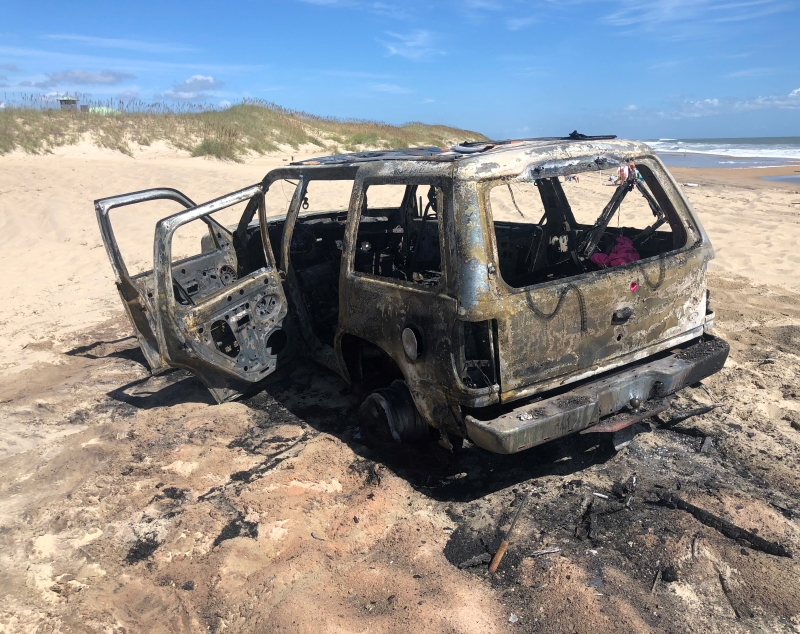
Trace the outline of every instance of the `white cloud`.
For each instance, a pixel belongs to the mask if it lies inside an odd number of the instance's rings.
[[[671,108],[658,112],[658,116],[673,119],[696,118],[700,117],[772,109],[779,109],[800,110],[800,87],[786,95],[777,95],[763,96],[742,100],[710,98],[695,100],[685,100],[674,103]]]
[[[124,91],[116,95],[117,99],[124,102],[129,102],[134,100],[138,98],[138,94],[133,91]]]
[[[706,22],[713,23],[734,22],[752,20],[779,12],[790,10],[793,6],[786,0],[664,0],[647,3],[643,3],[638,0],[621,0],[622,8],[602,18],[605,23],[615,26],[640,26],[648,29],[652,29],[667,23]]]
[[[69,34],[51,34],[45,36],[46,39],[68,41],[91,46],[106,48],[112,48],[145,52],[162,53],[183,52],[197,50],[183,45],[168,43],[157,43],[139,40],[94,37]]]
[[[466,8],[476,10],[500,10],[504,8],[507,3],[502,0],[464,0],[463,4]]]
[[[220,89],[224,86],[224,82],[217,81],[210,75],[194,75],[181,82],[175,84],[172,89],[163,93],[155,95],[156,98],[164,98],[181,101],[187,101],[206,100],[210,98],[208,91],[215,91]]]
[[[193,75],[179,84],[175,85],[174,90],[184,92],[191,91],[214,90],[221,89],[225,83],[217,81],[211,76],[197,75]]]
[[[19,72],[19,67],[15,64],[0,64],[0,69],[3,70],[11,72]]]
[[[26,81],[20,82],[20,86],[28,86],[46,89],[62,85],[114,85],[122,82],[128,79],[135,79],[134,75],[127,73],[109,70],[93,71],[76,69],[46,74],[47,79],[40,81]]]
[[[440,56],[446,54],[436,46],[436,38],[435,34],[429,31],[420,29],[406,34],[402,34],[390,32],[386,34],[393,40],[380,42],[387,48],[389,55],[397,55],[413,61],[422,61],[434,57]]]
[[[632,104],[625,107],[624,110],[630,112],[636,111],[639,109],[638,106]]]
[[[411,16],[406,3],[394,1],[395,2],[352,0],[298,0],[306,4],[336,8],[351,8],[397,19],[407,19]]]
[[[383,2],[372,2],[367,5],[368,10],[378,15],[389,17],[394,19],[405,20],[410,18],[411,14],[408,10],[407,6],[400,6],[401,3],[394,4]]]
[[[377,79],[387,79],[392,77],[391,75],[378,73],[356,71],[338,70],[330,70],[328,71],[324,71],[327,75],[358,78]]]
[[[167,60],[167,56],[160,56],[154,59],[133,59],[125,57],[117,57],[88,55],[71,51],[67,52],[8,46],[4,46],[0,38],[0,57],[11,56],[39,61],[39,63],[51,66],[55,64],[71,67],[117,68],[129,72],[139,73],[154,72],[171,72],[190,73],[199,71],[219,73],[240,72],[256,72],[263,69],[263,65],[255,64],[214,64],[202,63],[196,60],[176,62]]]
[[[226,100],[221,100],[218,104],[218,108],[223,109],[231,108],[232,104],[230,101]]]
[[[770,68],[765,68],[755,68],[745,69],[729,73],[725,76],[732,78],[747,77],[756,77],[772,75],[776,73],[778,69]]]

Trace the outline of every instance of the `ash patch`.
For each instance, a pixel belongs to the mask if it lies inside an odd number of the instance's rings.
[[[256,522],[246,521],[240,516],[227,524],[215,539],[212,546],[215,547],[227,540],[239,537],[243,537],[255,539],[258,537],[258,525]]]
[[[566,397],[558,399],[555,403],[556,406],[561,409],[567,409],[586,404],[592,400],[587,396],[573,396],[571,397]]]
[[[721,339],[716,338],[704,341],[689,347],[677,354],[676,358],[689,362],[695,361],[711,355],[725,348],[728,345]]]
[[[167,512],[165,516],[157,518],[145,517],[131,527],[137,540],[129,550],[124,560],[127,565],[132,565],[150,558],[166,539],[168,534],[168,530],[175,512]]]
[[[485,558],[484,554],[490,556],[495,552],[491,549],[499,542],[495,532],[477,530],[463,523],[453,531],[443,550],[444,557],[454,566],[460,568],[474,568],[478,571],[485,570],[485,566],[472,566],[472,561],[477,562]]]
[[[161,544],[162,543],[151,537],[145,537],[147,538],[137,540],[134,545],[130,548],[124,560],[127,565],[132,565],[141,561],[143,561],[151,557]]]
[[[187,490],[178,488],[179,487],[170,486],[162,489],[162,495],[166,498],[177,501],[182,501],[186,499]]]
[[[380,485],[382,478],[381,472],[383,468],[382,466],[371,460],[360,458],[352,462],[347,468],[363,478],[365,485],[371,485],[375,486]]]

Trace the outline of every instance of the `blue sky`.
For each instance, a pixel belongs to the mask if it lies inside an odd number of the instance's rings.
[[[223,104],[245,98],[264,99],[320,115],[376,119],[397,123],[416,120],[475,129],[495,138],[565,134],[575,129],[588,134],[612,133],[635,138],[800,135],[800,2],[793,0],[517,0],[288,0],[253,2],[169,2],[146,0],[132,2],[26,3],[5,1],[0,15],[0,101],[9,101],[20,94],[84,93],[95,99],[132,99]]]

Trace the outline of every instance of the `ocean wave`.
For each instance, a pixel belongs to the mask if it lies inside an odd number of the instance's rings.
[[[647,143],[656,151],[664,153],[713,155],[737,158],[766,158],[796,160],[800,160],[800,144],[764,144],[742,145],[719,143],[703,143],[684,141],[660,139],[659,141],[651,141]]]

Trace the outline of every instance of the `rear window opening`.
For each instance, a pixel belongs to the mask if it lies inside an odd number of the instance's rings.
[[[520,288],[660,256],[686,245],[686,232],[669,199],[650,168],[645,164],[637,164],[629,168],[627,164],[613,172],[588,172],[528,180],[500,181],[490,188],[488,198],[494,225],[500,274],[509,287]]]

